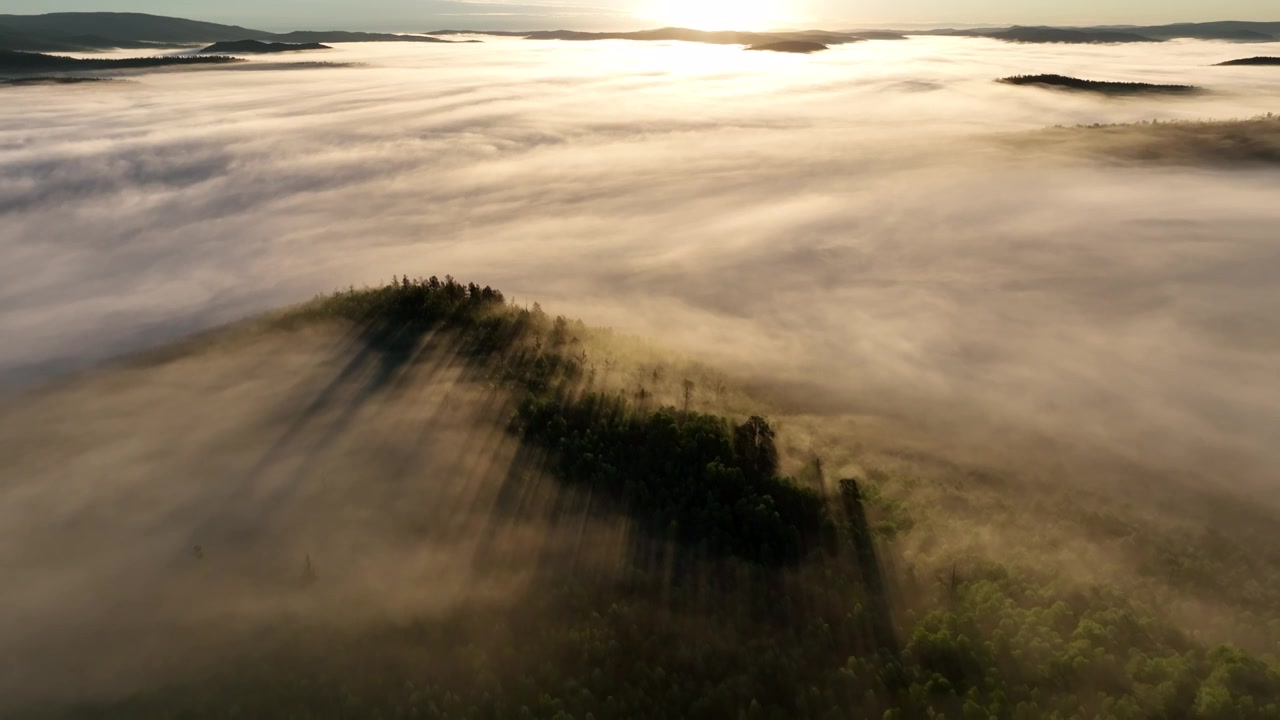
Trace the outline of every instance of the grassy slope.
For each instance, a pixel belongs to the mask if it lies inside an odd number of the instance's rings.
[[[469,382],[508,398],[497,405],[526,453],[504,473],[502,497],[525,494],[534,467],[587,496],[587,506],[552,503],[554,517],[629,517],[633,529],[621,555],[603,566],[552,562],[514,606],[465,605],[446,613],[373,620],[338,632],[281,622],[278,643],[247,649],[236,663],[103,705],[49,713],[102,717],[222,717],[233,708],[240,716],[611,717],[1129,717],[1274,718],[1280,693],[1275,654],[1280,644],[1280,558],[1268,549],[1280,532],[1273,517],[1193,501],[1196,492],[1154,483],[1121,491],[1079,478],[1021,476],[924,454],[877,418],[800,414],[763,403],[721,373],[633,340],[514,307],[478,287],[398,282],[386,288],[343,292],[113,371],[145,374],[195,357],[227,354],[256,339],[342,327],[359,362],[353,374],[391,398],[412,393],[408,369],[447,356],[469,369]],[[735,442],[734,426],[757,414],[769,415],[786,479],[775,479]],[[845,477],[857,477],[885,569],[882,593],[858,549],[867,547]],[[876,601],[883,596],[893,605],[894,626],[885,632]],[[687,484],[710,455],[726,469]],[[649,469],[635,476],[624,470],[644,457]],[[680,523],[699,514],[712,521],[691,528]],[[1214,647],[1230,639],[1249,648]],[[417,349],[448,339],[429,354]]]

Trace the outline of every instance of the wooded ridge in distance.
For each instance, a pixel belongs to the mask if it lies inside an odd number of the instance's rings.
[[[246,54],[261,54],[333,49],[329,46],[318,43],[266,43],[256,40],[233,41],[227,41],[215,43],[200,50],[200,54],[219,54],[223,55]]]
[[[1260,56],[1246,58],[1228,61],[1219,63],[1220,66],[1259,66],[1280,65],[1280,57]]]
[[[1053,74],[1021,75],[1004,78],[999,81],[1006,84],[1037,86],[1078,91],[1084,91],[1110,95],[1167,94],[1190,94],[1203,91],[1195,86],[1130,82],[1113,82],[1088,80]]]
[[[80,58],[34,53],[0,50],[0,71],[40,72],[72,70],[94,70],[148,68],[170,66],[182,66],[235,63],[241,61],[236,58],[223,55],[202,55],[196,56],[168,55],[128,58]]]
[[[437,35],[485,34],[544,39],[586,40],[599,39],[673,40],[751,45],[783,41],[809,41],[830,45],[872,39],[904,39],[910,35],[943,35],[984,37],[1019,43],[1116,43],[1153,42],[1181,38],[1211,39],[1241,42],[1280,41],[1280,23],[1248,22],[1226,22],[1124,27],[1036,27],[1016,26],[980,29],[808,31],[735,32],[666,28],[628,32],[436,30],[421,34],[406,34],[335,31],[300,31],[277,33],[236,26],[136,13],[83,12],[34,15],[0,15],[0,49],[45,52],[88,51],[115,48],[136,48],[168,44],[188,45],[249,40],[294,43],[365,42],[445,42]]]

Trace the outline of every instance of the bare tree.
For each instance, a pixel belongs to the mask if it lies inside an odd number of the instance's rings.
[[[612,356],[608,354],[603,363],[605,372],[604,375],[604,382],[607,386],[610,374],[616,366],[616,362]]]

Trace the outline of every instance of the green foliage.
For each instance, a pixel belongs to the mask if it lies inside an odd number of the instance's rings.
[[[730,554],[766,565],[796,563],[819,544],[826,513],[825,503],[817,492],[797,486],[792,479],[777,477],[777,453],[767,421],[755,416],[731,430],[725,418],[664,408],[646,414],[631,409],[624,399],[589,392],[578,400],[531,394],[517,411],[525,439],[556,451],[555,471],[565,481],[601,490],[621,500],[628,511],[642,519],[647,526],[683,544],[694,545],[713,554]]]

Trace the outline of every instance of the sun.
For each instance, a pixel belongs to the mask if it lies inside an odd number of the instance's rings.
[[[790,21],[787,11],[788,0],[644,0],[644,4],[635,14],[645,20],[665,26],[681,27],[703,30],[763,30],[778,27]]]

